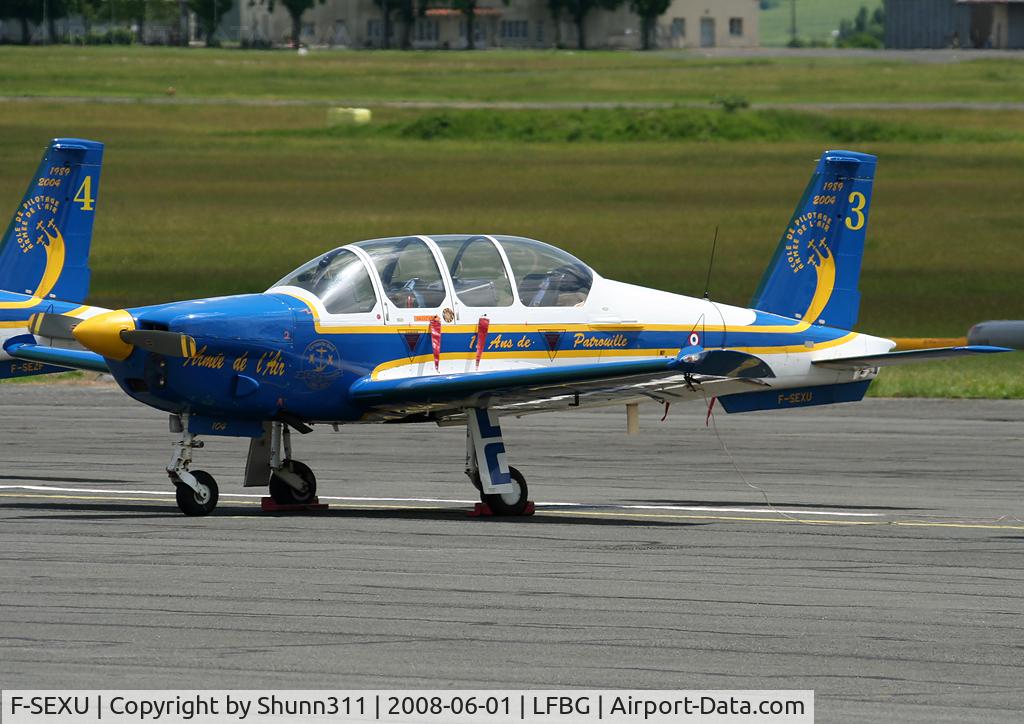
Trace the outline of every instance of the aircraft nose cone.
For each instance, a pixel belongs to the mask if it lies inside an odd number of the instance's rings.
[[[121,333],[125,331],[131,331],[135,329],[135,321],[131,314],[124,310],[115,310],[91,317],[79,323],[72,332],[76,340],[86,348],[106,358],[118,360],[124,360],[132,353],[133,345],[126,343],[121,337]]]

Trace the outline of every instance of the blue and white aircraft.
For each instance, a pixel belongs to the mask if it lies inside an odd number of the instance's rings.
[[[501,416],[643,401],[717,398],[727,412],[794,408],[860,400],[882,365],[1009,350],[980,344],[897,351],[894,340],[853,332],[859,309],[858,283],[876,165],[876,157],[842,150],[823,153],[748,309],[607,280],[564,250],[529,238],[485,234],[412,235],[362,241],[333,249],[291,272],[264,293],[200,299],[117,310],[69,309],[45,300],[51,289],[41,285],[8,320],[21,327],[3,345],[9,357],[28,363],[107,370],[130,397],[168,413],[178,438],[167,471],[176,488],[178,506],[187,515],[207,515],[217,504],[218,487],[211,475],[191,466],[200,435],[251,437],[244,486],[266,486],[280,504],[311,502],[317,492],[314,472],[293,458],[290,431],[308,432],[314,424],[431,422],[467,426],[466,474],[495,514],[516,515],[527,507],[527,481],[508,461],[500,424]],[[57,212],[85,213],[81,189],[58,204]],[[24,254],[20,221],[2,243]],[[38,223],[61,225],[44,214],[51,204],[34,201]],[[49,186],[36,184],[28,195],[49,198]],[[81,343],[85,350],[63,349],[60,341]],[[69,190],[88,172],[76,169]],[[41,172],[38,184],[55,177]]]

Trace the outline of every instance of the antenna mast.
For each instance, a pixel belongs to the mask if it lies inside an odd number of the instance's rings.
[[[716,225],[711,253],[703,297],[705,299],[709,299],[709,291],[711,275],[715,256],[719,227]]]

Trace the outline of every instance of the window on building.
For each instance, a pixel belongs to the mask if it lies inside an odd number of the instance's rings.
[[[680,39],[685,37],[685,18],[673,18],[671,23],[670,34],[672,39]]]
[[[416,40],[422,42],[437,42],[439,39],[439,23],[436,19],[420,18],[415,21],[415,32]]]
[[[743,19],[734,17],[729,19],[729,30],[730,36],[737,37],[743,36]]]
[[[474,38],[475,42],[483,42],[485,29],[483,26],[482,18],[478,17],[474,24]],[[459,28],[459,35],[460,39],[465,40],[467,36],[467,24],[465,20],[461,20]]]
[[[537,21],[536,26],[536,40],[539,44],[544,42],[544,21]]]
[[[529,23],[525,20],[502,20],[500,24],[500,35],[503,40],[528,40],[529,36]]]
[[[383,34],[383,22],[379,19],[371,19],[367,21],[367,37],[371,39],[380,39]]]

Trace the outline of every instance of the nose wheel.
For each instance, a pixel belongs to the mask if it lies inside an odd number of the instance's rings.
[[[217,504],[219,496],[218,486],[212,475],[202,470],[194,470],[188,472],[193,478],[195,483],[194,487],[188,485],[179,478],[175,481],[177,504],[182,513],[188,516],[204,516],[213,511]]]

